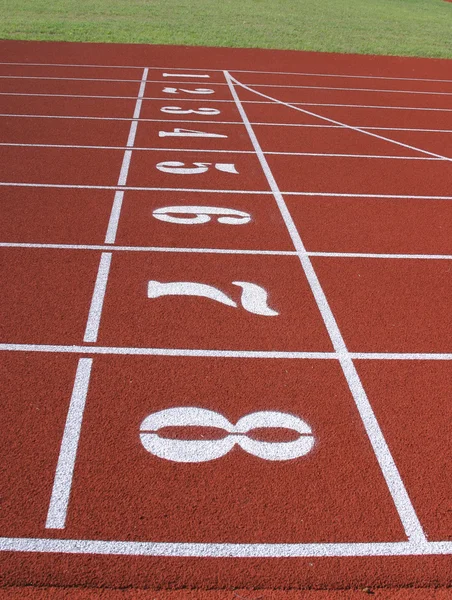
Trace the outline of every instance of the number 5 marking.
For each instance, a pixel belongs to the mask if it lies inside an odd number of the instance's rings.
[[[196,407],[176,407],[154,413],[145,418],[141,424],[140,433],[140,440],[145,449],[159,458],[182,463],[199,463],[217,459],[225,455],[237,444],[248,453],[264,460],[273,461],[293,460],[309,453],[314,445],[314,438],[310,426],[298,417],[290,414],[274,411],[262,411],[249,414],[239,419],[235,425],[218,412]],[[184,440],[163,438],[158,435],[159,430],[165,427],[212,427],[224,430],[228,434],[223,439],[213,440]],[[252,439],[246,435],[255,429],[261,428],[283,428],[295,431],[299,434],[298,439],[290,442],[265,442]]]
[[[183,206],[179,205],[159,208],[153,211],[153,216],[158,220],[171,223],[188,225],[197,224],[203,224],[211,221],[210,215],[220,215],[217,220],[219,223],[231,225],[242,225],[251,222],[251,214],[234,209],[204,206]],[[192,214],[192,217],[172,216],[181,214],[186,215]]]
[[[156,164],[157,169],[165,173],[180,174],[184,175],[187,174],[199,174],[207,172],[212,163],[205,163],[197,162],[193,163],[194,167],[185,167],[185,163],[177,161],[167,161]],[[215,163],[213,167],[219,171],[235,174],[238,174],[234,164],[228,163]]]

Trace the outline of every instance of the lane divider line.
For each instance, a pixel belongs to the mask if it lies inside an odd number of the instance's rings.
[[[73,345],[69,346],[59,345],[0,343],[0,352],[72,353],[90,355],[130,355],[186,357],[241,358],[264,359],[339,360],[339,355],[335,352],[272,351],[246,350],[227,350],[168,348],[95,346]],[[452,361],[452,353],[388,353],[366,352],[349,352],[350,358],[354,360],[391,361],[401,360],[406,361]]]
[[[272,71],[246,70],[235,69],[228,71],[232,73],[244,73],[274,75],[290,75],[306,77],[326,77],[341,78],[364,79],[390,80],[403,81],[417,81],[443,83],[452,83],[452,79],[440,79],[424,78],[402,77],[363,75],[320,73]],[[11,66],[45,66],[52,67],[73,68],[122,69],[127,70],[138,69],[142,70],[144,66],[128,65],[108,65],[86,64],[60,63],[3,62],[0,62],[0,65]],[[152,66],[148,70],[182,71],[180,70],[191,71],[213,72],[224,73],[222,69],[174,67],[166,67]]]
[[[132,155],[132,151],[135,141],[138,123],[140,115],[148,74],[148,69],[146,68],[143,73],[131,123],[125,151],[118,181],[118,186],[125,186],[126,184]],[[110,244],[114,244],[116,239],[118,225],[123,202],[124,192],[118,190],[115,194],[108,225],[105,239],[105,243]]]
[[[409,540],[421,546],[426,543],[427,539],[378,422],[345,343],[328,301],[288,208],[269,166],[233,84],[242,85],[225,70],[224,75],[258,158],[295,248],[298,254],[301,265],[305,274],[334,348],[339,357],[341,366],[373,450],[382,472],[407,536]]]
[[[73,389],[66,420],[51,496],[45,527],[49,529],[63,529],[65,526],[70,495],[81,428],[90,379],[93,358],[81,358],[78,363]]]
[[[90,307],[84,336],[83,341],[86,342],[96,342],[97,340],[103,306],[106,290],[111,262],[112,254],[111,252],[103,252],[101,256],[96,281]]]

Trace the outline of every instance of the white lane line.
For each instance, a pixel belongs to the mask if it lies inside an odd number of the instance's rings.
[[[244,350],[183,349],[179,348],[125,347],[76,345],[64,346],[66,345],[0,343],[0,352],[26,352],[98,355],[141,355],[179,357],[245,358],[324,360],[339,360],[340,356],[335,352],[272,351]],[[452,353],[389,353],[367,352],[349,352],[349,356],[354,360],[392,361],[396,360],[409,361],[452,361]]]
[[[125,151],[118,181],[118,186],[126,186],[131,158],[136,136],[137,128],[147,81],[148,73],[148,69],[144,69],[134,110],[133,119],[131,123]],[[124,192],[118,190],[115,194],[108,225],[105,240],[105,244],[114,244],[116,239],[117,231],[123,202]]]
[[[90,378],[93,359],[89,358],[81,358],[78,363],[74,384],[59,454],[52,491],[45,527],[51,529],[61,529],[65,527],[68,507],[81,428]]]
[[[366,109],[397,110],[425,111],[444,112],[452,112],[452,108],[415,107],[407,106],[390,106],[353,104],[335,103],[313,102],[292,102],[289,107],[300,106],[323,107],[340,107]],[[106,99],[124,100],[136,98],[133,96],[112,96],[90,95],[58,94],[18,93],[0,92],[0,96],[54,97],[75,98]],[[288,104],[261,93],[243,84],[240,85],[264,97],[272,98],[273,99],[265,101],[251,100],[244,100],[241,104],[271,105],[277,102],[281,104]],[[232,100],[198,98],[195,102],[207,102],[216,104],[221,103],[231,104]],[[174,103],[175,99],[164,97],[144,97],[143,100],[157,101],[166,102],[171,101]],[[177,102],[189,102],[193,103],[193,98],[177,98]]]
[[[440,161],[445,159],[438,157],[427,157],[395,155],[350,154],[340,153],[289,152],[274,151],[266,151],[266,155],[295,156],[328,157],[341,158],[389,159],[398,160],[413,160]],[[50,148],[73,149],[108,150],[127,150],[128,146],[106,146],[84,145],[58,144],[37,144],[15,143],[1,142],[0,147],[29,147]],[[236,150],[200,148],[176,148],[154,147],[134,147],[133,151],[174,152],[203,153],[249,154],[255,154],[253,150]],[[126,183],[123,177],[117,184],[125,187]],[[127,158],[130,163],[130,153]]]
[[[245,70],[234,69],[229,71],[232,73],[244,73],[274,75],[290,75],[306,77],[327,77],[340,78],[363,79],[391,80],[398,81],[416,81],[446,83],[452,83],[451,79],[416,78],[412,77],[399,77],[383,76],[343,74],[295,72],[279,71]],[[142,70],[144,66],[128,65],[107,65],[85,64],[63,63],[42,63],[20,62],[0,62],[0,65],[13,66],[33,66],[42,67],[42,66],[67,68],[76,67],[82,68],[115,69],[138,69]],[[195,72],[200,71],[223,73],[222,69],[201,68],[171,67],[167,67],[151,66],[148,70],[175,71],[180,71],[182,70]]]
[[[241,83],[237,80],[233,79],[234,83],[250,92],[274,101],[276,103],[298,111],[321,120],[338,125],[350,130],[384,141],[394,144],[398,146],[428,155],[441,158],[445,160],[452,161],[452,158],[428,151],[424,149],[401,142],[369,131],[365,129],[359,128],[318,114],[308,110],[299,108],[289,103],[284,102],[261,93]]]
[[[72,81],[106,82],[112,82],[137,83],[141,81],[140,79],[129,79],[95,78],[62,77],[36,76],[22,76],[4,75],[0,75],[0,79],[27,80]],[[169,83],[161,80],[148,80],[148,83],[155,83],[165,85]],[[226,83],[221,83],[209,82],[208,86],[221,86],[225,87]],[[188,81],[173,81],[170,83],[187,85]],[[151,67],[147,67],[148,71]]]
[[[281,192],[284,196],[299,196],[351,198],[368,198],[411,199],[442,200],[452,200],[452,196],[418,195],[390,194],[343,193],[327,192],[316,192],[285,191]],[[148,191],[171,192],[198,193],[237,194],[244,195],[272,195],[272,192],[267,190],[251,190],[196,188],[143,187],[138,186],[129,186],[122,188],[126,191]],[[18,187],[68,189],[85,189],[108,190],[117,190],[119,186],[90,185],[72,184],[57,184],[17,182],[0,182],[0,187]]]
[[[427,542],[423,545],[407,542],[341,543],[302,543],[298,544],[270,543],[209,543],[118,541],[75,539],[25,538],[14,538],[2,537],[0,541],[0,551],[103,555],[142,556],[237,558],[291,558],[304,557],[315,558],[338,557],[413,556],[437,556],[452,554],[452,541]]]
[[[426,91],[409,90],[387,89],[364,88],[325,86],[292,85],[272,84],[246,84],[254,86],[253,88],[259,87],[270,88],[302,89],[324,90],[333,91],[341,91],[348,92],[352,91],[361,92],[386,93],[415,94],[428,95],[438,95],[451,96],[452,92]]]
[[[199,248],[179,247],[131,246],[114,246],[87,244],[30,243],[22,242],[0,242],[0,248],[24,248],[47,249],[70,250],[116,251],[125,252],[151,252],[174,253],[227,254],[250,255],[293,256],[298,256],[296,251],[248,249]],[[452,260],[452,254],[432,254],[376,253],[337,252],[306,251],[308,256],[332,258],[355,258],[374,259],[429,260]]]
[[[392,497],[406,534],[409,540],[421,545],[425,544],[427,540],[391,453],[379,425],[343,338],[325,294],[294,222],[272,173],[245,111],[241,103],[234,86],[235,81],[226,70],[224,75],[257,155],[295,248],[298,254],[300,262],[307,279],[334,348],[339,357],[341,366],[373,450]]]
[[[243,350],[185,349],[178,349],[135,347],[119,347],[85,346],[81,345],[73,346],[28,344],[16,344],[0,343],[0,351],[25,352],[64,353],[70,353],[94,355],[139,355],[179,357],[241,358],[286,359],[308,359],[312,360],[337,359],[336,352],[271,351]]]
[[[139,246],[122,246],[65,244],[39,243],[28,243],[0,242],[0,248],[25,248],[48,249],[79,250],[115,251],[150,252],[177,253],[225,254],[254,255],[291,256],[296,256],[296,251],[262,250],[241,249],[203,248],[165,247]]]
[[[96,342],[97,340],[101,316],[108,278],[111,262],[112,254],[109,252],[104,252],[101,256],[95,285],[84,336],[84,342]]]

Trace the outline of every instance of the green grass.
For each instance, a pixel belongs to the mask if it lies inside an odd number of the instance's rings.
[[[167,44],[297,49],[303,50],[440,57],[452,57],[452,4],[441,0],[0,0],[0,39],[18,39]]]

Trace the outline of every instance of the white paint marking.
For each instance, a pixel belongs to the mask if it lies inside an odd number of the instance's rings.
[[[141,112],[142,100],[145,90],[146,82],[148,74],[148,69],[144,69],[134,111],[127,142],[127,148],[125,151],[118,181],[118,186],[125,186],[126,184],[131,161],[132,151],[135,141],[139,117]],[[105,243],[110,244],[114,244],[116,239],[117,230],[123,201],[124,191],[116,191],[109,220],[105,239]]]
[[[332,91],[359,92],[388,93],[410,94],[433,95],[438,95],[451,96],[452,92],[427,91],[411,90],[385,89],[365,88],[343,87],[296,85],[270,84],[247,84],[253,86],[253,88],[259,87],[270,88],[301,89],[325,90]]]
[[[101,256],[94,290],[88,317],[84,338],[84,342],[96,342],[97,340],[101,316],[106,289],[111,261],[112,255],[113,254],[104,252]]]
[[[424,149],[400,142],[354,126],[329,118],[307,110],[299,108],[289,103],[284,102],[261,93],[241,83],[235,79],[231,78],[234,83],[250,92],[274,101],[276,103],[293,109],[303,113],[337,125],[339,125],[347,129],[391,143],[396,145],[434,157],[441,158],[445,160],[452,161],[452,158],[428,151]]]
[[[266,155],[293,156],[299,156],[347,158],[381,159],[404,160],[413,160],[436,161],[447,160],[438,157],[391,155],[350,154],[332,153],[293,152],[266,151]],[[36,144],[16,143],[0,142],[0,146],[13,147],[34,147],[53,148],[76,149],[120,150],[128,149],[122,146],[104,146],[82,145],[58,144]],[[254,154],[254,150],[239,150],[191,148],[163,148],[168,152],[210,153],[241,154]],[[134,147],[133,151],[162,151],[163,147]],[[201,137],[226,137],[228,136],[213,135],[209,136],[198,136]],[[126,184],[118,182],[118,186]],[[130,155],[128,159],[130,163]]]
[[[65,526],[76,458],[80,434],[83,416],[90,378],[93,359],[89,358],[80,358],[78,365],[74,385],[66,420],[52,491],[45,527],[51,529],[63,529]]]
[[[251,70],[242,70],[236,69],[234,70],[228,70],[232,73],[244,73],[274,75],[291,75],[305,77],[325,77],[340,78],[363,79],[391,80],[398,81],[419,81],[441,83],[452,83],[451,79],[414,78],[412,77],[396,77],[348,74],[315,73],[297,72],[273,71]],[[108,69],[121,69],[125,70],[138,69],[142,70],[144,66],[128,65],[108,65],[86,64],[60,63],[3,62],[0,62],[0,65],[15,66],[23,66],[27,67],[34,66],[43,67],[41,66],[68,68],[85,68]],[[190,68],[189,71],[195,71],[223,73],[223,69],[197,68]],[[165,67],[151,66],[148,70],[154,70],[179,71],[183,69],[174,67]]]
[[[255,134],[233,84],[236,80],[226,70],[224,74],[255,151],[273,194],[297,253],[334,348],[338,355],[341,366],[367,434],[399,515],[408,539],[424,545],[427,541],[420,523],[384,437],[361,382],[336,321],[298,231],[268,164]]]
[[[173,77],[194,78],[210,78],[210,75],[206,74],[187,74],[173,73],[169,73],[163,72],[162,76],[167,78],[169,77]]]
[[[253,351],[229,350],[160,348],[138,347],[125,347],[74,345],[69,346],[59,345],[25,344],[0,343],[0,351],[13,352],[66,353],[93,355],[138,355],[151,356],[227,358],[274,359],[331,360],[337,360],[341,357],[335,352],[272,351]],[[382,353],[350,352],[349,357],[354,360],[372,360],[381,361],[385,360],[434,361],[452,361],[452,353]]]
[[[344,543],[272,544],[242,543],[238,544],[226,543],[187,543],[89,540],[83,539],[13,538],[0,538],[0,551],[105,555],[136,556],[148,556],[234,558],[285,558],[308,557],[312,558],[331,557],[420,556],[439,556],[452,554],[452,541],[445,541],[420,543],[404,542]]]
[[[285,191],[281,192],[284,196],[310,196],[315,197],[362,198],[416,199],[439,200],[452,200],[452,196],[416,195],[392,194],[341,193],[329,192],[316,192]],[[132,191],[155,191],[193,193],[208,193],[229,194],[252,195],[272,195],[272,191],[264,190],[218,189],[202,188],[183,188],[155,187],[127,186],[122,189]],[[16,187],[70,189],[83,189],[114,190],[121,189],[119,186],[91,185],[69,184],[58,184],[15,182],[0,182],[0,187]]]

